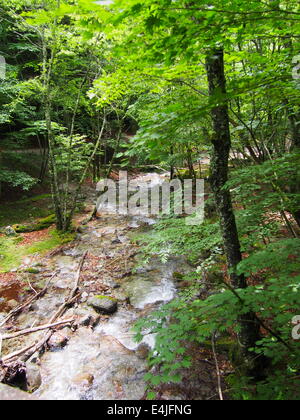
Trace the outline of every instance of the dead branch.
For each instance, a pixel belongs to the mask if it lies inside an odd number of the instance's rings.
[[[20,305],[16,308],[11,311],[4,320],[0,323],[0,327],[1,327],[7,323],[13,316],[17,315],[24,309],[38,299],[44,296],[48,288],[50,283],[52,280],[57,274],[57,272],[55,272],[47,282],[46,286],[44,287],[42,291],[41,291],[31,298],[26,302],[24,304]]]
[[[79,266],[78,270],[76,275],[74,288],[73,288],[68,297],[55,314],[54,314],[49,323],[51,323],[55,322],[58,318],[62,316],[68,307],[72,304],[73,300],[77,293],[79,286],[80,279],[81,273],[88,251],[86,251],[81,260]]]
[[[41,349],[48,342],[51,337],[53,332],[51,331],[46,332],[44,336],[40,341],[18,351],[10,354],[4,357],[3,360],[4,363],[10,363],[18,357],[22,355],[21,361],[23,362],[28,360],[33,354]],[[63,315],[70,304],[76,295],[79,287],[81,273],[88,251],[83,255],[83,256],[80,262],[78,270],[76,275],[74,287],[68,297],[55,314],[53,315],[48,324],[53,324],[57,319]]]
[[[55,323],[43,325],[38,327],[32,328],[27,329],[16,332],[11,334],[5,335],[2,336],[2,340],[7,340],[16,338],[20,336],[26,335],[40,331],[62,325],[71,323],[75,320],[73,318],[71,319],[59,321]]]
[[[35,345],[35,343],[32,344],[26,347],[15,352],[11,353],[10,354],[6,356],[1,359],[0,363],[2,362],[3,364],[10,363],[19,356],[33,348]],[[31,353],[34,354],[34,353],[35,352]]]

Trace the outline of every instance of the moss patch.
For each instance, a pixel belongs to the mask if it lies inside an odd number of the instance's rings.
[[[95,298],[100,299],[108,299],[114,302],[117,302],[117,299],[109,296],[96,295]]]
[[[24,233],[38,231],[45,229],[46,229],[52,225],[56,222],[56,217],[55,215],[51,215],[47,217],[39,220],[32,224],[24,225],[19,224],[15,225],[13,225],[13,229],[18,233]]]
[[[27,256],[37,253],[42,255],[48,251],[71,241],[74,240],[75,235],[70,233],[66,234],[61,234],[54,230],[49,233],[49,237],[41,241],[37,241],[36,243],[28,245],[22,245],[21,243],[23,239],[22,237],[13,237],[15,238],[1,237],[0,240],[0,272],[7,272],[13,269],[18,267],[22,263],[22,259]]]
[[[52,201],[50,195],[41,195],[30,198],[13,202],[1,203],[0,210],[0,226],[6,226],[10,225],[19,224],[25,225],[27,222],[32,224],[35,219],[41,218],[48,217],[51,212],[50,208]]]

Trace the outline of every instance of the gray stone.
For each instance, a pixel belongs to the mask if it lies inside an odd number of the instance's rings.
[[[97,326],[100,321],[100,316],[92,307],[88,308],[84,308],[80,307],[75,311],[75,316],[78,317],[78,321],[76,321],[76,324],[80,326],[86,326],[86,327],[90,326],[94,327]]]
[[[83,326],[87,327],[93,324],[93,317],[90,315],[85,315],[83,316],[79,319],[78,324],[79,326]]]
[[[150,350],[151,350],[149,346],[145,343],[141,343],[137,349],[136,352],[137,356],[142,359],[147,359],[147,358],[149,355]]]
[[[8,308],[10,309],[14,309],[19,305],[17,301],[12,299],[13,300],[9,300],[7,303]]]
[[[41,386],[42,382],[41,374],[39,364],[34,362],[35,360],[38,362],[39,358],[33,359],[32,359],[26,363],[26,375],[27,389],[30,393],[35,391]]]
[[[69,337],[62,331],[58,331],[52,335],[48,342],[48,346],[51,351],[54,351],[59,350],[66,346],[69,340]]]
[[[19,390],[6,385],[0,384],[0,401],[21,401],[32,400],[36,400],[38,399],[27,393]]]
[[[106,314],[112,314],[116,312],[117,310],[118,304],[116,299],[114,298],[102,296],[95,296],[89,299],[88,300],[88,305],[92,307],[98,312]]]
[[[18,235],[17,234],[15,230],[10,226],[7,226],[4,231],[5,235],[9,237],[13,237]]]
[[[77,386],[88,387],[92,386],[94,381],[94,377],[92,374],[84,373],[83,374],[79,374],[75,376],[72,380],[72,383]]]
[[[89,294],[87,292],[83,292],[81,296],[81,302],[84,303],[88,300],[88,298]]]

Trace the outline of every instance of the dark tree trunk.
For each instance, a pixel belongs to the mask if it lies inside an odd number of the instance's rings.
[[[293,113],[289,118],[291,127],[292,143],[292,145],[291,150],[297,152],[295,151],[300,151],[300,123],[299,125],[300,118],[300,114],[298,113]],[[296,221],[299,228],[300,226],[300,209],[293,213],[294,218]],[[300,190],[300,188],[298,184],[297,185],[297,180],[295,180],[295,184],[292,188],[292,193],[299,194]]]
[[[243,289],[247,288],[247,283],[245,277],[237,274],[237,265],[241,262],[242,257],[236,222],[232,202],[230,191],[224,187],[228,180],[228,167],[231,145],[231,141],[229,121],[228,104],[226,97],[226,82],[224,68],[224,54],[223,50],[215,50],[207,58],[207,72],[209,85],[210,97],[212,104],[213,137],[212,142],[213,147],[211,165],[211,185],[220,219],[221,227],[231,283],[235,289]],[[258,322],[254,313],[248,313],[239,318],[241,329],[239,338],[248,373],[253,376],[259,376],[261,369],[261,364],[256,355],[250,352],[249,349],[255,347],[256,342],[260,339],[260,327]]]

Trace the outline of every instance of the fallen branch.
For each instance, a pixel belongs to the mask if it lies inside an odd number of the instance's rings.
[[[48,331],[40,341],[18,351],[10,354],[4,357],[3,360],[4,363],[10,363],[18,357],[22,355],[21,361],[23,362],[28,360],[35,352],[39,351],[48,342],[52,335],[53,331]],[[79,286],[80,279],[81,273],[88,251],[87,250],[83,256],[80,262],[79,266],[75,280],[75,284],[70,294],[66,300],[61,306],[55,314],[53,315],[48,324],[50,325],[54,323],[57,319],[63,315],[66,310],[73,300],[77,293]]]
[[[71,323],[74,321],[73,317],[72,319],[64,320],[54,323],[40,326],[38,327],[23,330],[10,334],[6,335],[2,335],[2,340],[7,340],[16,338],[21,336],[26,335],[40,331],[62,325]]]
[[[61,317],[69,306],[73,303],[73,300],[76,295],[78,291],[81,273],[88,251],[86,251],[82,258],[76,275],[74,288],[73,288],[68,297],[55,314],[54,314],[49,323],[51,323],[55,322],[57,318]]]
[[[0,360],[0,364],[2,362],[3,364],[10,363],[16,358],[21,355],[25,352],[29,351],[31,349],[35,346],[35,343],[33,343],[25,348],[18,350],[4,357]],[[34,354],[34,353],[35,352],[31,353]]]
[[[0,327],[1,327],[7,323],[12,317],[18,314],[24,309],[38,299],[44,296],[48,288],[50,283],[52,280],[57,274],[57,272],[55,272],[48,281],[44,289],[31,298],[26,302],[24,304],[20,305],[16,308],[11,311],[4,320],[0,323]]]

